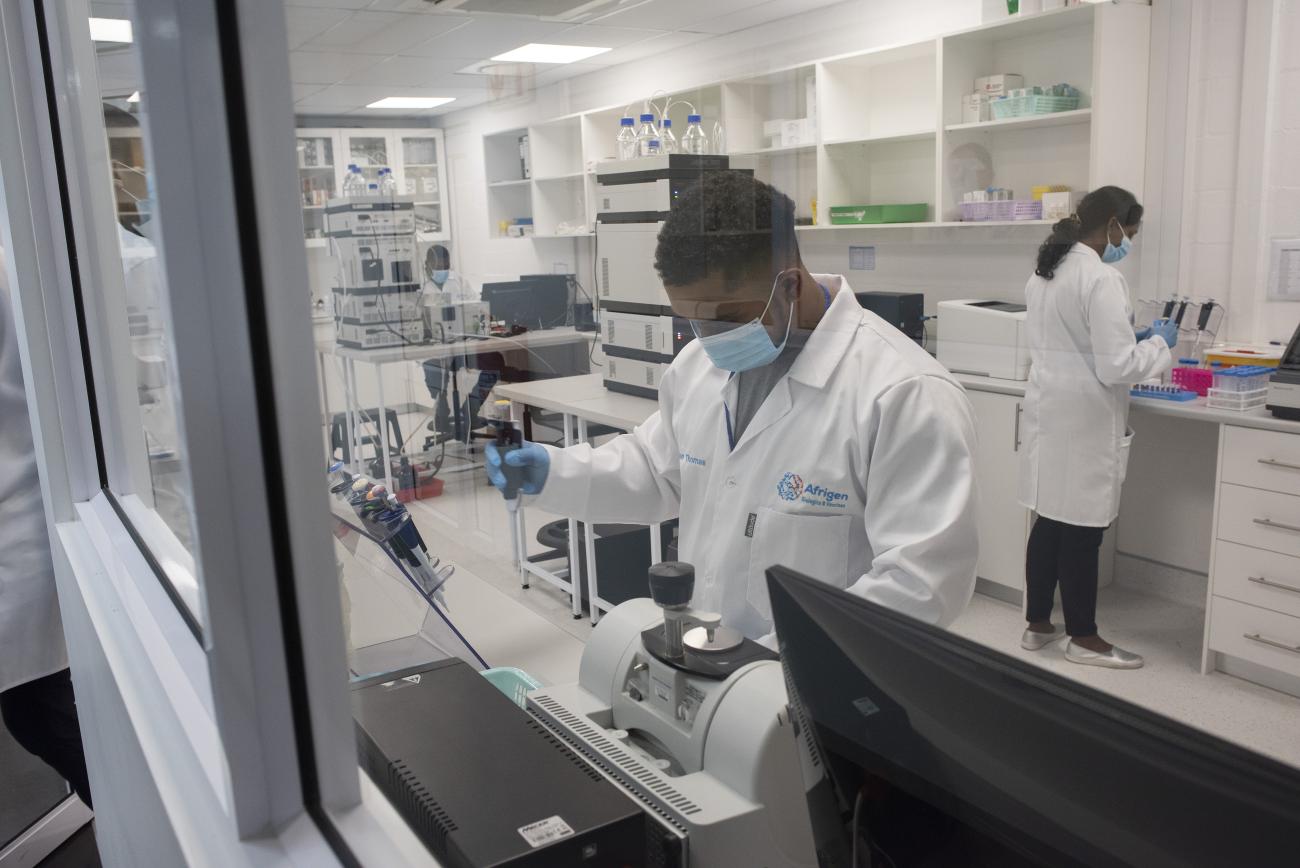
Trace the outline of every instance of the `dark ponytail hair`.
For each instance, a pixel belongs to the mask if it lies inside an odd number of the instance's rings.
[[[1051,280],[1059,263],[1075,243],[1108,225],[1114,217],[1122,227],[1132,226],[1142,221],[1143,209],[1131,192],[1116,186],[1105,186],[1086,194],[1079,203],[1076,213],[1056,223],[1049,237],[1039,248],[1035,274],[1047,280]]]

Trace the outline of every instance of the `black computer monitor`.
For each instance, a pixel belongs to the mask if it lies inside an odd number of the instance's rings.
[[[571,306],[570,276],[562,274],[524,275],[517,281],[487,283],[482,286],[481,297],[490,307],[493,320],[504,320],[508,327],[518,326],[528,330],[546,329],[566,325],[569,321]]]
[[[1294,866],[1300,864],[1300,771],[1121,700],[783,568],[767,571],[770,599],[792,702],[809,727],[846,805],[854,806],[860,789],[866,793],[861,810],[880,850],[873,865],[914,866],[1217,866]]]

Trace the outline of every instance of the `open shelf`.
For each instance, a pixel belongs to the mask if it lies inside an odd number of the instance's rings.
[[[822,223],[795,227],[802,232],[979,228],[1009,231],[1008,241],[1020,241],[1020,226],[1035,234],[1052,221],[961,222],[959,203],[964,193],[996,185],[1026,198],[1034,185],[1062,185],[1079,192],[1110,183],[1142,195],[1145,165],[1131,159],[1131,131],[1145,126],[1152,7],[1136,3],[1090,3],[1058,10],[1005,18],[927,39],[798,63],[781,69],[709,83],[656,100],[656,113],[669,100],[682,100],[667,110],[680,141],[688,111],[702,114],[705,133],[713,138],[718,120],[727,140],[723,153],[745,158],[757,176],[794,200],[797,218],[807,221],[815,211]],[[620,117],[641,111],[640,100],[634,106],[608,105],[484,136],[489,208],[493,234],[497,216],[533,216],[538,238],[582,238],[586,234],[556,235],[557,224],[593,226],[599,189],[591,167],[615,154]],[[1027,87],[1066,83],[1080,90],[1079,107],[1070,112],[965,123],[963,98],[975,91],[978,77],[1017,73]],[[834,225],[827,223],[831,206],[926,203],[930,219],[915,223]],[[768,147],[776,138],[763,134],[767,121],[804,119],[813,122],[799,131],[798,144]],[[519,137],[527,133],[533,183],[523,182]]]
[[[797,226],[795,231],[815,231],[824,230],[847,231],[867,231],[901,229],[994,228],[1023,227],[1030,226],[1040,228],[1044,225],[1051,225],[1052,221],[1029,220],[1027,221],[990,221],[978,222],[942,221],[866,224],[839,224],[807,226]]]
[[[906,131],[859,137],[825,140],[822,144],[827,147],[832,147],[876,143],[915,141],[921,141],[934,138],[936,134],[934,128],[920,130]]]
[[[757,149],[753,150],[730,150],[728,156],[777,156],[787,154],[797,154],[811,152],[817,147],[815,143],[807,143],[798,145]]]
[[[1063,126],[1091,122],[1092,108],[1083,108],[1075,110],[1038,115],[1034,115],[973,123],[953,124],[945,126],[945,132],[958,132],[1005,129],[1011,128],[1028,129]]]

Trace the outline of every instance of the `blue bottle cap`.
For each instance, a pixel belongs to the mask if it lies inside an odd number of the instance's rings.
[[[633,117],[622,117],[620,121],[621,126],[629,127],[633,126],[635,122]]]
[[[689,123],[701,123],[702,116],[698,114],[690,114],[687,119]]]
[[[644,113],[640,115],[640,121],[643,123],[653,123],[654,119],[654,115],[650,113]]]
[[[664,118],[661,125],[665,128],[671,128],[672,124],[670,119]]]

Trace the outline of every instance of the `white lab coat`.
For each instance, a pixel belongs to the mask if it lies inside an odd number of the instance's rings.
[[[0,250],[0,691],[64,669],[68,664],[56,594],[55,581],[15,328],[3,254]]]
[[[594,449],[584,445],[551,452],[549,480],[534,502],[548,511],[594,521],[642,523],[680,517],[679,558],[696,566],[694,606],[721,614],[723,623],[770,644],[773,628],[765,569],[781,564],[929,622],[947,625],[967,606],[973,590],[978,549],[973,458],[975,439],[970,403],[950,374],[895,328],[859,306],[846,280],[837,275],[816,275],[817,281],[838,293],[788,373],[777,384],[732,449],[723,405],[736,407],[736,380],[713,365],[696,341],[682,351],[661,379],[658,411],[634,431]]]
[[[1034,274],[1026,284],[1027,324],[1031,366],[1022,422],[1023,447],[1020,477],[1020,502],[1040,515],[1073,525],[1106,527],[1116,518],[1133,435],[1127,426],[1130,386],[1158,375],[1172,367],[1171,351],[1158,335],[1137,342],[1133,329],[1133,316],[1126,279],[1088,246],[1077,243],[1063,258],[1050,282]]]

